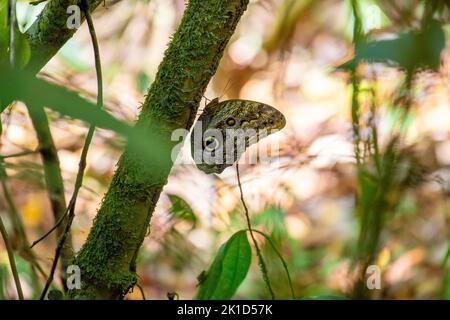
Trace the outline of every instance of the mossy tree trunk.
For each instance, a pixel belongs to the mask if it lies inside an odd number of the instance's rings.
[[[127,148],[119,161],[114,177],[101,205],[87,240],[76,257],[74,262],[81,268],[82,290],[73,289],[70,293],[71,298],[117,299],[123,296],[135,283],[135,261],[137,253],[145,237],[152,214],[172,167],[171,150],[178,142],[170,140],[172,131],[179,128],[189,129],[192,125],[202,96],[212,76],[216,70],[225,48],[239,20],[247,6],[249,0],[190,0],[183,18],[166,52],[155,79],[149,90],[136,125],[158,136],[159,141],[169,148],[162,150],[156,150],[164,160],[164,166],[144,162]],[[58,43],[49,50],[43,48],[42,44],[52,39],[53,32],[58,32],[52,27],[48,30],[51,16],[58,17],[57,21],[61,28],[66,28],[56,12],[66,9],[62,4],[67,4],[77,1],[52,0],[53,7],[47,9],[27,33],[32,43],[35,65],[43,65],[73,33],[66,31],[56,37]],[[93,9],[100,1],[91,1]]]
[[[47,2],[45,7],[36,20],[28,29],[25,34],[30,45],[32,55],[28,67],[31,71],[38,72],[58,51],[74,34],[78,30],[67,27],[67,21],[70,15],[67,11],[67,8],[72,5],[77,5],[81,8],[82,0],[52,0]],[[104,0],[87,0],[90,11],[93,11]],[[84,21],[84,16],[81,15],[82,21]]]

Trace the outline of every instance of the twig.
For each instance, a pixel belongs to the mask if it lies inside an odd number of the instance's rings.
[[[72,223],[75,216],[75,206],[79,191],[82,185],[84,172],[86,165],[86,161],[88,150],[94,134],[95,126],[91,125],[90,127],[85,141],[80,159],[78,172],[76,178],[74,190],[65,214],[64,217],[68,212],[68,220],[61,238],[56,249],[51,271],[41,295],[40,300],[44,299],[52,282],[56,268],[64,243],[71,228]],[[86,0],[82,0],[82,4],[92,41],[95,58],[95,64],[97,79],[97,107],[102,108],[103,102],[103,84],[99,49],[97,39],[93,22],[87,5]]]
[[[59,219],[51,229],[46,232],[46,233],[36,240],[31,244],[30,248],[32,248],[36,245],[42,241],[47,237],[55,230],[58,228],[67,216],[67,211],[65,211],[63,215],[61,215]]]
[[[0,155],[0,159],[6,159],[11,158],[20,157],[28,155],[37,153],[39,150],[32,150],[28,151],[25,151],[11,154],[7,155]]]
[[[49,0],[35,0],[37,1],[33,1],[29,2],[29,4],[35,6],[40,4],[41,3],[48,1]]]
[[[238,162],[236,162],[236,169],[238,184],[240,192],[240,197],[244,208],[248,229],[250,233],[257,255],[261,272],[263,276],[263,279],[268,289],[273,301],[275,299],[275,295],[272,289],[268,275],[266,265],[255,237],[253,233],[253,229],[252,228],[248,210],[244,197],[240,178],[239,167]]]
[[[66,215],[65,213],[66,205],[64,184],[61,172],[59,158],[49,126],[48,120],[44,110],[42,107],[36,107],[34,108],[28,108],[28,112],[35,130],[39,145],[39,151],[41,155],[47,191],[52,210],[55,223],[58,224],[58,221],[65,219]],[[62,253],[62,263],[61,267],[62,273],[61,279],[64,284],[65,280],[65,271],[73,257],[72,241],[68,241]],[[58,237],[60,237],[64,231],[64,227],[58,229]]]

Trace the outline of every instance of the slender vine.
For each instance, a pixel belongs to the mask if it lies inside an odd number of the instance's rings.
[[[253,232],[255,232],[263,236],[268,242],[271,246],[275,253],[279,258],[282,264],[287,276],[292,298],[294,301],[296,298],[289,270],[286,262],[280,252],[276,247],[275,245],[268,235],[267,235],[263,232],[259,230],[253,229]]]
[[[91,125],[86,137],[79,163],[79,167],[76,179],[73,193],[66,211],[63,216],[64,217],[68,214],[68,219],[63,233],[58,243],[50,274],[40,298],[41,300],[45,299],[47,293],[53,280],[54,275],[59,258],[61,254],[64,243],[70,231],[73,220],[75,216],[75,207],[79,191],[82,185],[84,173],[86,166],[86,160],[89,149],[95,130],[95,126]],[[82,9],[85,15],[93,47],[95,59],[95,65],[97,81],[97,108],[103,108],[103,82],[101,64],[99,48],[94,25],[86,0],[82,0]],[[57,222],[62,224],[62,220]]]
[[[263,279],[271,296],[272,300],[276,299],[272,288],[268,274],[266,264],[263,258],[261,251],[254,235],[249,215],[249,213],[244,197],[241,183],[239,169],[239,165],[236,161],[236,170],[238,185],[240,191],[240,195],[241,201],[243,205],[244,210],[248,229],[250,233],[256,252],[258,259],[259,264]]]
[[[359,120],[359,115],[360,107],[359,102],[360,84],[360,80],[357,74],[356,67],[352,67],[351,72],[352,98],[351,107],[352,125],[354,140],[354,149],[357,165],[361,165],[360,145]],[[354,20],[353,33],[353,42],[355,51],[364,39],[362,20],[360,12],[359,6],[356,0],[352,0],[351,3]]]
[[[54,221],[58,221],[67,218],[64,214],[66,207],[66,201],[64,191],[64,184],[61,172],[59,159],[57,151],[44,108],[28,108],[28,112],[38,140],[38,149],[42,160],[45,183],[49,200],[53,214]],[[65,271],[73,258],[73,250],[71,238],[69,237],[66,242],[61,258],[61,279],[64,284],[65,280]],[[63,228],[58,228],[57,233],[57,240],[63,234]]]

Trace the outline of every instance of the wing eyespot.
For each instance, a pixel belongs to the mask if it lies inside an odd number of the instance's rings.
[[[203,142],[204,149],[205,149],[210,152],[214,151],[215,150],[219,147],[219,142],[216,138],[212,136],[208,136],[208,137],[204,139],[204,144]]]
[[[236,124],[236,120],[232,117],[230,117],[225,120],[227,121],[225,121],[228,126],[234,126]]]

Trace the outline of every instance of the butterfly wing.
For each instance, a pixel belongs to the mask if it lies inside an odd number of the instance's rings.
[[[237,99],[219,102],[215,98],[211,103],[206,106],[204,111],[195,124],[193,132],[191,136],[191,154],[198,168],[206,173],[221,173],[226,168],[232,165],[238,160],[248,147],[273,132],[281,130],[285,125],[285,118],[281,112],[269,105],[254,101]]]

